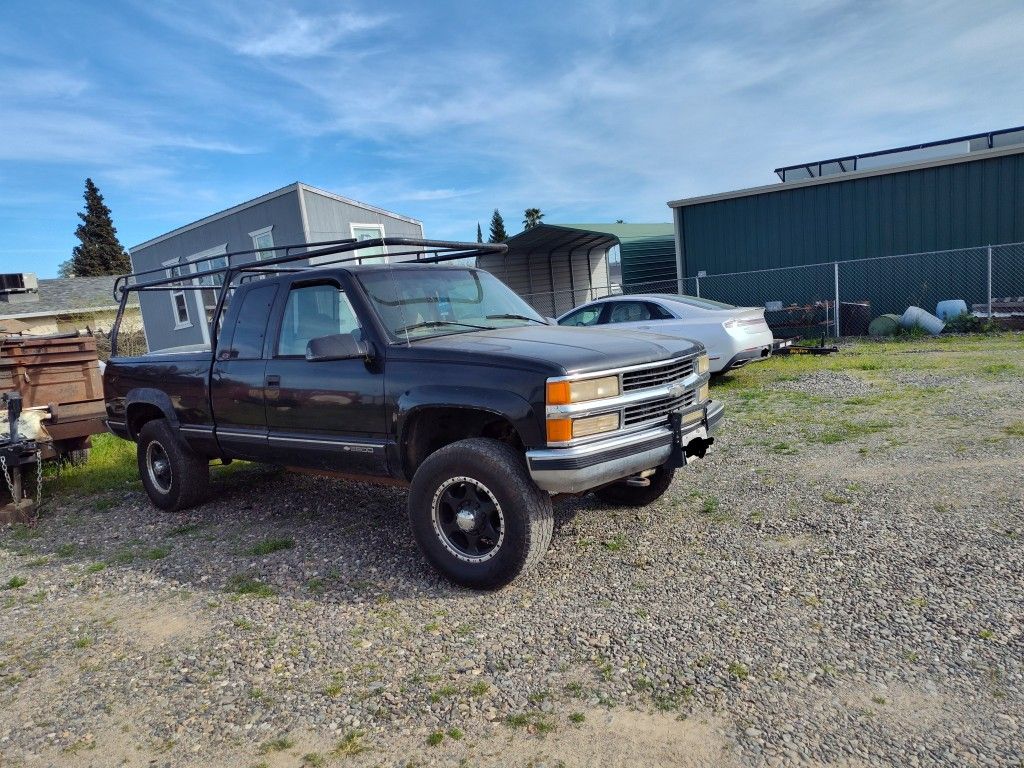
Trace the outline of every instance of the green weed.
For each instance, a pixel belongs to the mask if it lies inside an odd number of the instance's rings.
[[[265,556],[283,550],[294,548],[295,544],[294,539],[288,538],[269,538],[252,546],[246,550],[247,554],[258,556]]]
[[[744,664],[735,660],[728,665],[728,672],[733,678],[739,681],[745,681],[749,676],[749,668]]]
[[[238,595],[249,595],[262,598],[273,597],[277,592],[271,587],[257,580],[242,574],[236,574],[229,579],[226,589]]]
[[[291,748],[295,745],[295,741],[286,735],[274,739],[263,743],[259,749],[259,754],[267,754],[275,752],[281,752]]]
[[[345,733],[343,737],[337,744],[331,754],[337,757],[346,757],[358,755],[368,750],[368,748],[363,742],[364,732],[357,730],[352,730]]]

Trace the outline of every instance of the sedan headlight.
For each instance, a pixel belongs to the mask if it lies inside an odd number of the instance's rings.
[[[548,405],[563,405],[617,396],[621,393],[619,376],[607,376],[599,378],[576,381],[548,381],[546,394]]]
[[[698,375],[702,375],[708,373],[710,366],[709,355],[703,354],[697,358],[696,371]]]

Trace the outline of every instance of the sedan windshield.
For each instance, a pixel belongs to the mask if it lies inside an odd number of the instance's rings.
[[[434,336],[535,324],[546,324],[545,320],[503,283],[489,273],[465,268],[433,267],[420,269],[386,269],[356,274],[392,339],[413,340]]]

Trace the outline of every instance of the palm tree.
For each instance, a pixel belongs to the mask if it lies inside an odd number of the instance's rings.
[[[529,208],[524,210],[524,218],[523,223],[524,227],[524,231],[535,227],[541,224],[544,217],[544,215],[539,208]]]

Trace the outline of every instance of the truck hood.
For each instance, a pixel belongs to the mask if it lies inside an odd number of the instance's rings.
[[[400,347],[417,357],[421,351],[427,359],[443,358],[471,362],[517,364],[565,374],[583,373],[660,361],[702,350],[700,343],[647,331],[532,325],[446,335],[412,342],[408,347]]]

